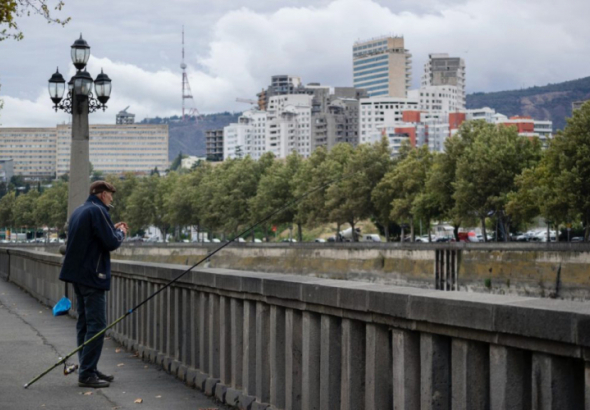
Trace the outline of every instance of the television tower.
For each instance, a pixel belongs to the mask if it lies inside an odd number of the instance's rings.
[[[182,121],[186,121],[185,108],[185,99],[193,99],[193,107],[188,109],[188,116],[195,116],[195,120],[198,120],[199,112],[194,106],[194,101],[190,87],[188,77],[186,71],[187,66],[184,61],[184,26],[182,26],[182,62],[180,66],[182,70]]]

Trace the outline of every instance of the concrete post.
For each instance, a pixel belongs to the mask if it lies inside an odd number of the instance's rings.
[[[531,353],[523,350],[496,345],[490,345],[490,410],[521,410],[530,409],[531,403]]]
[[[209,295],[209,371],[209,375],[214,378],[220,378],[220,323],[219,296],[213,293]]]
[[[321,349],[320,345],[321,331],[320,316],[314,313],[304,311],[302,321],[302,410],[320,410],[320,357]]]
[[[166,348],[164,352],[167,357],[171,359],[174,355],[175,351],[175,344],[176,340],[174,311],[175,303],[176,298],[174,294],[175,289],[170,286],[163,293],[167,293],[166,314]]]
[[[450,338],[442,336],[426,333],[422,333],[420,346],[421,354],[421,410],[451,410],[451,347]]]
[[[421,400],[420,395],[421,372],[420,371],[420,333],[398,329],[392,329],[392,336],[393,384],[393,395],[394,409],[399,410],[409,410],[419,408]]]
[[[285,315],[285,385],[285,410],[301,410],[302,378],[302,315],[300,311],[291,309],[287,309]]]
[[[366,329],[366,369],[365,410],[393,410],[392,380],[392,366],[390,334],[386,327],[373,324],[367,324]]]
[[[173,348],[170,356],[176,360],[180,360],[181,356],[181,348],[182,342],[181,337],[183,317],[181,307],[183,302],[182,295],[182,288],[174,287],[171,292],[174,297],[173,301],[173,321],[174,325],[173,332]]]
[[[569,358],[555,356],[539,353],[533,353],[532,362],[532,408],[540,410],[555,410],[559,409],[578,410],[584,410],[585,384],[585,379],[583,375],[585,372],[585,367],[582,361]]]
[[[244,318],[243,327],[243,383],[244,391],[247,395],[254,396],[256,393],[256,302],[244,300],[243,305]]]
[[[365,370],[366,348],[366,340],[365,323],[349,319],[342,319],[342,371],[341,394],[341,410],[355,410],[363,408],[365,404]]]
[[[83,204],[89,195],[90,178],[89,143],[89,106],[87,98],[79,101],[73,92],[72,108],[72,133],[69,180],[68,185],[68,219],[77,207]]]
[[[270,400],[270,363],[269,356],[270,352],[269,347],[270,343],[270,310],[268,304],[261,302],[257,302],[256,309],[256,396],[258,401],[262,403],[268,403]]]
[[[489,375],[489,350],[487,344],[469,341],[461,339],[452,339],[452,406],[453,410],[489,410],[489,388],[490,384]]]
[[[342,337],[340,320],[334,316],[322,315],[321,320],[320,379],[320,408],[325,409],[340,408],[341,382],[341,370],[342,350],[341,341]]]
[[[590,410],[590,362],[585,362],[585,367],[584,371],[585,375],[585,410]]]
[[[231,383],[231,338],[233,331],[231,324],[230,298],[222,296],[220,299],[220,377],[221,381],[227,386]]]
[[[189,301],[190,305],[190,317],[191,347],[190,345],[191,353],[191,367],[195,369],[200,368],[200,346],[201,334],[199,331],[200,316],[199,301],[199,292],[192,290],[190,293],[190,297]]]
[[[281,307],[273,305],[270,309],[270,401],[276,408],[285,408],[285,361],[286,357],[285,350],[285,339],[286,335],[285,320],[285,309]]]
[[[209,309],[208,294],[204,292],[200,292],[199,297],[199,336],[200,334],[199,342],[199,369],[205,374],[209,373]]]
[[[243,345],[244,329],[243,331],[244,315],[243,301],[232,298],[231,301],[231,325],[232,329],[231,336],[231,384],[234,389],[242,389],[243,364],[244,356]]]

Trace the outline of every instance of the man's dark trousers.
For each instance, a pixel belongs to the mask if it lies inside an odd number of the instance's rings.
[[[77,328],[77,340],[78,346],[89,340],[106,327],[106,291],[85,286],[78,284],[74,284],[74,288],[77,298],[77,311],[78,315]],[[86,346],[78,353],[79,363],[79,379],[84,379],[94,375],[97,370],[97,364],[101,355],[104,339],[104,334],[96,340]]]

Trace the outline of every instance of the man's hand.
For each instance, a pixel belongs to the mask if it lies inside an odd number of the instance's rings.
[[[129,229],[127,223],[123,222],[118,222],[120,223],[115,224],[115,228],[121,230],[124,234],[126,238],[127,234],[127,233]]]

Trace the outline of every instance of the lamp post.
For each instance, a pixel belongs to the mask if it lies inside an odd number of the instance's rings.
[[[101,72],[94,81],[85,68],[90,56],[90,46],[81,36],[71,47],[71,57],[74,65],[78,71],[67,84],[68,91],[65,99],[63,98],[66,87],[65,80],[58,70],[52,76],[49,81],[49,93],[56,112],[60,109],[72,115],[72,137],[70,163],[68,199],[68,219],[73,211],[85,201],[88,195],[90,181],[89,140],[89,125],[88,114],[100,109],[105,110],[111,91],[111,81],[107,75]],[[93,83],[97,99],[92,94]]]

